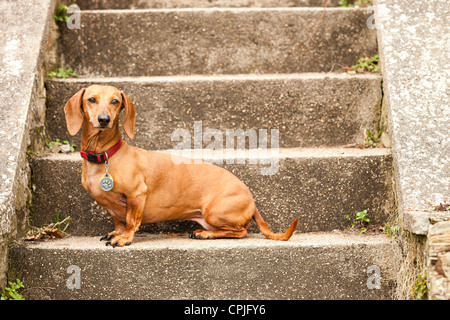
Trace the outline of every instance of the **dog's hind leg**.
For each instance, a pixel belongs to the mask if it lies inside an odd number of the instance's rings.
[[[206,224],[201,224],[205,229],[196,229],[190,236],[190,238],[197,239],[237,238],[244,238],[247,234],[252,216],[252,211],[256,210],[253,201],[246,201],[239,196],[234,198],[227,198],[219,199],[211,203],[204,209],[203,216]],[[205,228],[205,225],[210,227]]]
[[[189,234],[189,237],[193,239],[208,239],[229,238],[244,238],[247,234],[247,229],[244,227],[240,227],[242,228],[231,230],[217,230],[213,231],[201,229],[198,229],[193,232]]]

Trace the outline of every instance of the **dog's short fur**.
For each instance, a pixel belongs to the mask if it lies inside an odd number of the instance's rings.
[[[267,238],[275,240],[288,240],[295,231],[298,222],[296,218],[285,234],[274,234],[264,221],[257,209],[252,196],[246,185],[230,172],[220,167],[203,162],[199,164],[175,164],[169,154],[153,152],[134,147],[123,142],[122,146],[109,160],[109,172],[114,180],[114,188],[110,191],[103,191],[100,187],[99,181],[105,173],[105,164],[93,163],[83,159],[82,168],[82,185],[94,198],[102,206],[111,214],[115,227],[114,231],[102,237],[114,246],[122,246],[130,244],[141,223],[150,223],[173,220],[192,220],[197,222],[204,228],[193,231],[192,237],[196,239],[231,238],[241,238],[246,236],[253,217],[261,231]],[[114,146],[121,138],[119,126],[119,112],[125,110],[122,127],[129,138],[134,139],[136,112],[133,103],[125,93],[112,86],[92,85],[76,93],[66,104],[64,108],[69,135],[75,135],[82,128],[81,149],[94,153],[102,153]]]

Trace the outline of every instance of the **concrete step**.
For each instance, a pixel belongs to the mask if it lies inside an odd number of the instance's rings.
[[[380,117],[381,87],[381,77],[377,75],[365,75],[351,76],[344,74],[314,73],[308,74],[259,75],[195,76],[112,78],[99,78],[52,80],[46,81],[47,95],[47,113],[48,131],[52,138],[66,139],[79,146],[80,134],[73,138],[68,135],[63,108],[67,100],[81,88],[94,84],[113,85],[127,93],[132,99],[137,110],[136,135],[133,145],[152,150],[157,150],[174,148],[177,143],[170,140],[174,129],[186,128],[194,138],[194,121],[202,121],[203,131],[209,128],[215,128],[225,134],[226,129],[267,129],[278,129],[280,136],[279,147],[311,147],[344,145],[362,141],[364,129],[371,129],[373,133]]]
[[[342,66],[354,64],[357,59],[363,56],[377,54],[376,31],[367,28],[366,21],[369,17],[370,13],[363,9],[328,8],[322,18],[323,8],[188,8],[183,9],[103,10],[91,10],[81,11],[81,28],[70,30],[61,24],[62,39],[60,43],[65,67],[72,67],[79,75],[116,77],[129,76],[150,76],[204,74],[288,73],[303,72],[327,72]],[[316,28],[315,35],[310,36]]]
[[[138,9],[161,8],[190,8],[194,7],[199,8],[224,7],[324,7],[327,1],[328,0],[117,0],[113,1],[107,0],[77,0],[77,4],[82,10],[115,9]],[[337,7],[340,0],[330,0],[328,6],[329,7]]]
[[[10,249],[10,256],[16,270],[27,289],[24,293],[26,299],[207,299],[392,299],[400,256],[397,244],[385,235],[353,235],[334,232],[313,234],[296,234],[289,241],[283,242],[268,240],[259,235],[251,235],[244,239],[233,240],[229,239],[202,241],[179,237],[171,237],[159,235],[139,235],[131,246],[119,248],[108,247],[96,237],[70,237],[65,239],[32,243],[17,243]]]
[[[250,159],[256,159],[255,155],[247,156],[238,153],[235,164],[226,164],[226,159],[234,159],[225,153],[223,166],[232,172],[248,186],[262,215],[274,232],[284,232],[295,218],[299,218],[298,232],[342,230],[350,227],[350,222],[345,219],[346,215],[354,216],[357,212],[368,208],[372,224],[384,224],[393,208],[392,177],[392,161],[389,149],[354,149],[334,148],[324,149],[299,148],[295,149],[280,149],[277,160],[261,154],[255,164],[249,164]],[[56,221],[56,213],[62,219],[66,216],[73,217],[68,232],[74,235],[102,235],[113,230],[112,222],[108,215],[81,186],[81,159],[79,153],[69,155],[57,154],[42,156],[32,161],[33,187],[33,210],[32,225],[41,226]],[[193,231],[199,227],[195,222],[165,222],[141,226],[141,230],[152,232],[178,232]],[[272,170],[273,175],[264,175],[264,168]],[[259,233],[255,223],[250,231]],[[247,164],[237,164],[238,159],[244,159]]]

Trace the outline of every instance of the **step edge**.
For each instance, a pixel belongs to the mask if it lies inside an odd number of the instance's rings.
[[[355,148],[331,147],[329,148],[286,148],[272,149],[257,149],[227,152],[226,149],[220,150],[176,150],[172,149],[160,150],[148,150],[154,152],[170,154],[174,151],[174,155],[180,155],[194,159],[204,158],[209,159],[239,159],[243,158],[250,159],[271,159],[276,158],[281,159],[315,159],[346,158],[375,157],[391,156],[391,148],[373,148],[361,149]],[[61,153],[49,153],[41,155],[34,160],[71,161],[81,161],[82,159],[79,152],[74,152],[65,154]],[[206,152],[202,155],[198,151]]]
[[[284,11],[291,12],[314,12],[331,11],[342,12],[367,11],[366,8],[354,7],[349,8],[345,7],[269,7],[206,7],[204,8],[158,8],[136,9],[101,9],[79,10],[83,14],[130,14],[134,13],[138,14],[143,13],[174,13],[194,12],[192,13],[201,12],[233,12],[237,13],[246,12],[267,12],[271,11],[276,12]]]
[[[176,237],[159,234],[136,235],[135,240],[131,246],[127,246],[116,250],[134,251],[139,250],[153,251],[160,250],[175,250],[179,251],[192,250],[256,249],[261,248],[267,249],[284,247],[295,248],[300,248],[349,247],[353,246],[357,247],[363,245],[377,247],[381,245],[396,245],[396,241],[383,234],[375,235],[362,235],[346,233],[342,232],[326,232],[294,234],[289,241],[275,241],[266,239],[263,235],[255,233],[248,234],[246,238],[242,239],[216,239],[209,241],[199,241],[185,237]],[[104,242],[100,242],[99,237],[79,236],[71,236],[66,238],[36,242],[30,242],[22,241],[17,243],[17,245],[33,250],[75,250],[96,251],[115,250],[110,246],[106,246]]]
[[[272,81],[277,80],[281,81],[298,80],[350,80],[360,79],[378,81],[382,80],[382,76],[379,74],[364,74],[350,75],[346,73],[318,72],[316,73],[301,73],[279,74],[236,74],[214,75],[187,75],[161,76],[107,77],[82,77],[61,79],[55,78],[46,79],[46,82],[65,83],[89,83],[93,82],[104,83],[119,83],[123,82],[136,83],[144,83],[177,82],[198,82],[215,81],[219,82],[234,81]]]

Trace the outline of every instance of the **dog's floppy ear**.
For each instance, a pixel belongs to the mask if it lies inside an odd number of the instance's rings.
[[[83,121],[83,116],[81,111],[82,105],[82,99],[85,91],[85,87],[79,91],[73,96],[69,99],[64,108],[66,122],[69,134],[73,136],[78,133],[81,128]]]
[[[134,139],[135,126],[136,116],[136,111],[134,105],[129,97],[122,91],[121,90],[122,100],[122,106],[125,110],[124,120],[123,118],[122,126],[125,132],[130,139]]]

